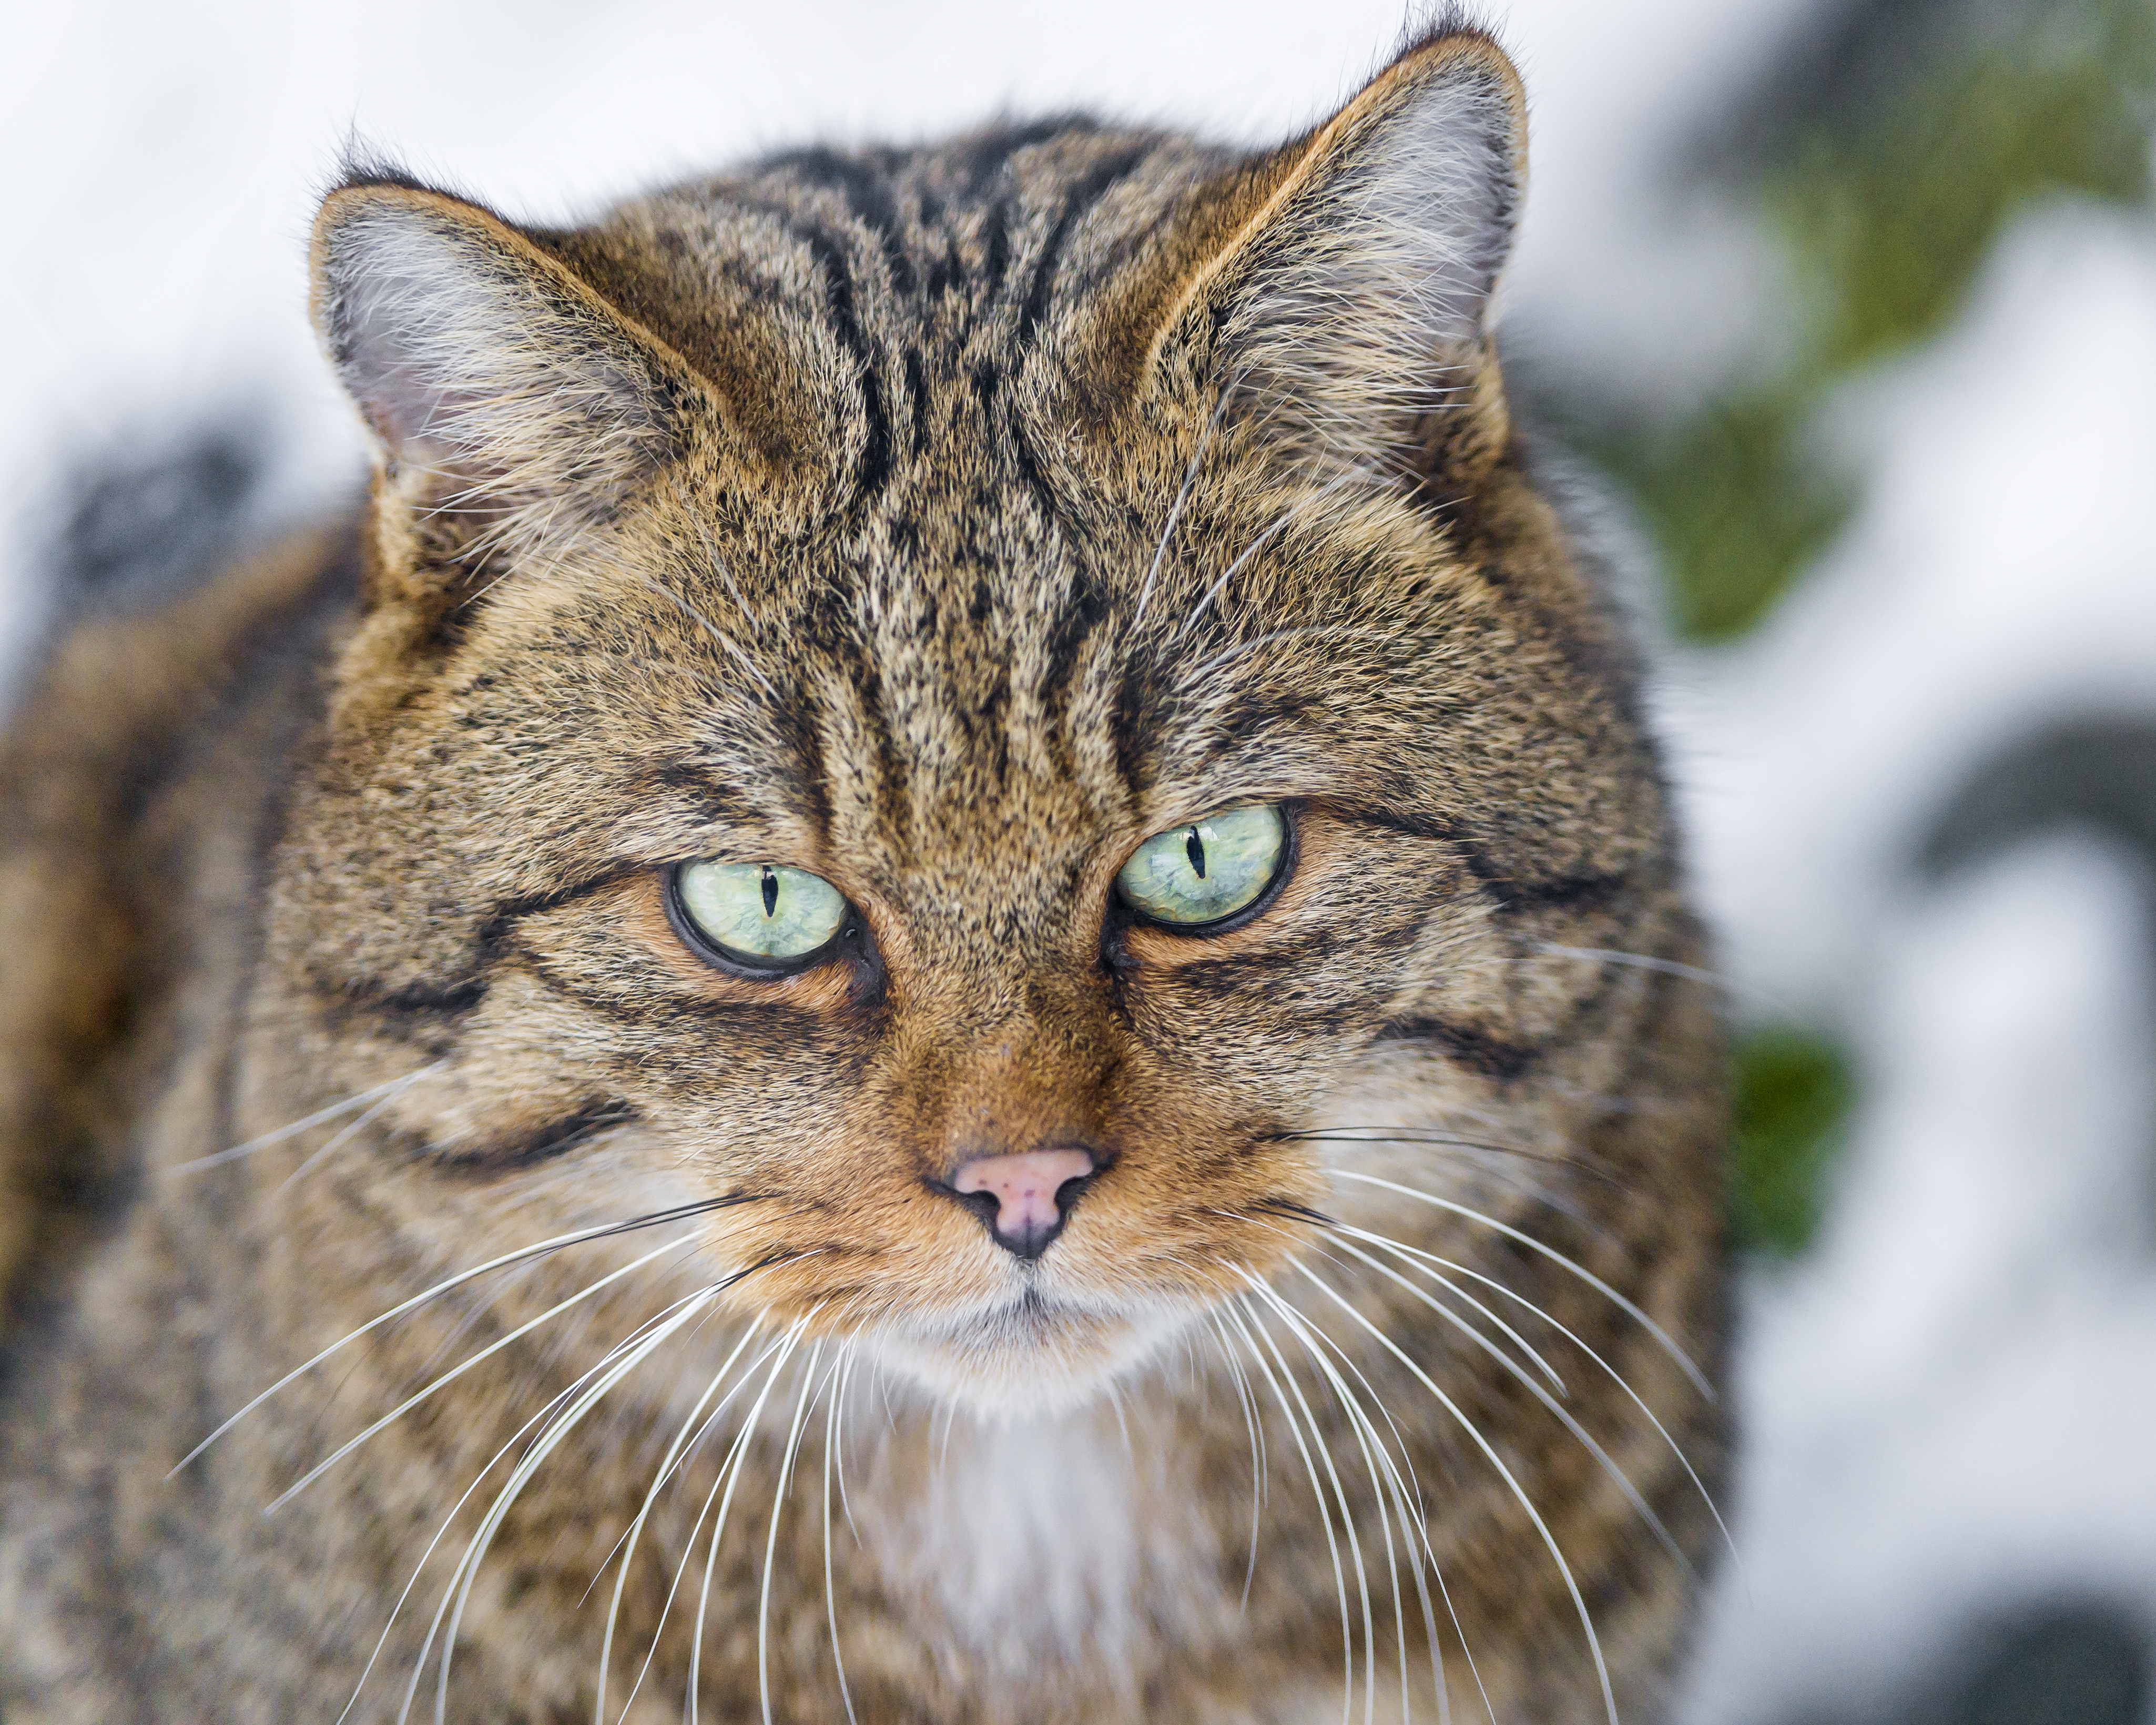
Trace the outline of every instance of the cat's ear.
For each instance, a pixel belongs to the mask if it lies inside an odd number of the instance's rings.
[[[546,521],[565,526],[596,516],[675,453],[685,396],[697,388],[685,363],[534,243],[485,208],[405,182],[351,182],[329,194],[316,222],[311,253],[313,316],[340,377],[381,442],[394,474],[498,525]]]
[[[1162,346],[1199,353],[1237,412],[1250,414],[1277,439],[1327,465],[1424,470],[1466,446],[1486,453],[1505,439],[1504,412],[1487,328],[1492,293],[1507,255],[1525,187],[1525,104],[1519,77],[1502,49],[1479,30],[1443,29],[1409,46],[1330,121],[1276,157],[1257,182],[1263,199],[1192,282],[1162,331]]]

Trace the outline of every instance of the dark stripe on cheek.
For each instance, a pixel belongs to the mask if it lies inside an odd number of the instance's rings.
[[[490,1178],[520,1172],[557,1158],[588,1143],[604,1132],[634,1122],[639,1117],[632,1106],[618,1099],[598,1100],[532,1129],[482,1146],[453,1149],[429,1145],[425,1158],[436,1169],[463,1178]]]
[[[1548,1052],[1548,1045],[1541,1041],[1511,1041],[1481,1029],[1432,1016],[1420,1016],[1396,1021],[1379,1031],[1378,1040],[1424,1043],[1433,1047],[1456,1064],[1501,1084],[1519,1079]]]

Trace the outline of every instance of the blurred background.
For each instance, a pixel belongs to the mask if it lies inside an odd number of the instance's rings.
[[[1635,567],[1663,721],[1740,1040],[1741,1130],[1732,1207],[1743,1263],[1732,1399],[1743,1446],[1729,1497],[1742,1561],[1720,1574],[1684,1692],[1685,1725],[2152,1725],[2156,1710],[2156,424],[2155,0],[1488,0],[1533,99],[1533,187],[1502,325],[1509,375],[1543,438],[1603,492],[1604,526]],[[33,6],[10,0],[0,81],[6,267],[0,274],[0,644],[6,677],[84,593],[124,591],[348,493],[362,467],[357,423],[331,388],[305,321],[302,253],[312,204],[352,137],[527,218],[563,220],[664,177],[810,137],[906,139],[1006,110],[1084,107],[1266,142],[1322,115],[1380,61],[1404,23],[1400,0],[1098,0],[1086,8],[920,0],[851,4],[634,3]]]

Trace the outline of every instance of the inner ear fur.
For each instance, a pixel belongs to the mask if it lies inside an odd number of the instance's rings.
[[[474,520],[492,542],[516,552],[606,516],[625,491],[674,458],[685,434],[685,408],[701,388],[685,362],[552,256],[490,211],[445,193],[399,182],[352,182],[330,193],[316,221],[311,254],[314,321],[341,379],[381,444],[388,485],[410,503]]]
[[[1291,454],[1321,470],[1363,469],[1408,479],[1467,478],[1502,449],[1510,432],[1488,328],[1490,301],[1509,249],[1526,184],[1525,101],[1518,74],[1496,43],[1481,31],[1445,28],[1411,44],[1327,123],[1283,150],[1244,180],[1255,208],[1192,278],[1163,319],[1148,362],[1155,381],[1224,394],[1227,410]]]

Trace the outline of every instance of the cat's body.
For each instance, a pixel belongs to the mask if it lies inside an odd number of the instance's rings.
[[[1717,1354],[1719,1037],[1622,642],[1510,434],[1481,317],[1516,200],[1517,87],[1486,40],[1458,32],[1419,43],[1327,129],[1249,162],[1168,138],[1059,124],[915,152],[801,155],[629,206],[593,229],[523,237],[466,204],[379,177],[335,193],[316,234],[317,315],[388,454],[369,517],[225,575],[169,609],[79,629],[18,716],[4,765],[9,1368],[0,1416],[0,1712],[18,1721],[336,1718],[416,1569],[353,1717],[394,1717],[471,1536],[502,1505],[455,1627],[452,1718],[588,1717],[619,1576],[606,1705],[646,1719],[680,1717],[693,1656],[706,1718],[1282,1722],[1412,1711],[1455,1716],[1560,1723],[1605,1715],[1588,1618],[1629,1719],[1654,1712],[1694,1583],[1656,1534],[1703,1555],[1714,1416],[1677,1356]],[[828,957],[783,975],[701,956],[677,886],[693,859],[806,870],[849,903]],[[1278,808],[1285,850],[1253,907],[1184,932],[1116,897],[1134,845],[1229,804]],[[1020,1252],[967,1171],[1060,1156],[1088,1172],[1054,1190],[1056,1235]],[[362,1333],[166,1476],[228,1414],[353,1331]],[[281,1502],[317,1462],[430,1384],[436,1389]]]

